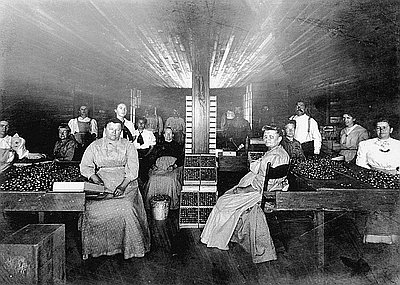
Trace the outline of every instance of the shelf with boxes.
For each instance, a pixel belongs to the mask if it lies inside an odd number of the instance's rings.
[[[184,185],[217,185],[217,166],[216,159],[215,155],[211,154],[186,154],[185,158],[184,171]]]
[[[217,200],[217,190],[216,185],[184,185],[182,189],[181,195],[181,199],[179,220],[179,224],[180,228],[199,228],[204,226],[212,209],[215,204]]]
[[[184,185],[183,185],[180,199],[179,228],[199,228],[204,226],[217,200],[217,165],[215,155],[211,154],[187,154],[185,158],[184,175]]]

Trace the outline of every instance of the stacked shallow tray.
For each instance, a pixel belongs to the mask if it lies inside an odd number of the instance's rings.
[[[215,155],[211,154],[186,154],[184,170],[184,183],[181,194],[179,224],[181,228],[199,228],[204,226],[212,209],[216,202],[217,198],[217,168]]]

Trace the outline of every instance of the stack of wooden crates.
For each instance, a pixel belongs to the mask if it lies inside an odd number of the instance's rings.
[[[204,226],[212,209],[216,202],[217,198],[217,166],[215,154],[186,154],[184,168],[184,183],[181,194],[180,203],[180,207],[179,224],[180,228],[199,228]]]

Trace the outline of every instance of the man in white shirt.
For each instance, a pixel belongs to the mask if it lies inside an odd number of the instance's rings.
[[[68,124],[71,130],[71,134],[75,136],[76,141],[85,149],[89,144],[97,138],[98,134],[98,128],[96,120],[88,116],[88,106],[82,105],[79,110],[79,116],[70,120]]]
[[[302,144],[302,148],[305,155],[308,156],[315,154],[320,154],[321,145],[322,143],[322,139],[321,135],[319,131],[318,124],[313,118],[306,114],[306,106],[304,102],[298,101],[296,104],[295,110],[295,114],[288,119],[296,121],[296,127],[295,134],[294,138]]]
[[[133,131],[134,144],[138,152],[139,158],[139,172],[140,184],[141,188],[147,182],[148,178],[148,172],[152,164],[152,156],[154,147],[156,144],[156,139],[152,131],[146,130],[145,127],[147,122],[146,118],[138,118],[138,129]]]

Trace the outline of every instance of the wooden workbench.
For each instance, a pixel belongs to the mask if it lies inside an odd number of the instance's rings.
[[[360,212],[371,212],[383,210],[390,213],[400,206],[400,189],[380,189],[374,188],[353,178],[340,174],[336,180],[314,180],[301,177],[297,177],[298,187],[300,191],[286,192],[275,192],[276,205],[274,211],[310,211],[314,213],[314,224],[316,243],[316,248],[319,268],[324,268],[324,260],[325,250],[324,234],[325,212],[349,212],[353,211]]]
[[[85,193],[81,192],[77,193],[73,192],[63,193],[46,192],[42,191],[34,192],[25,192],[3,191],[0,194],[0,212],[38,212],[39,216],[39,223],[43,223],[44,217],[44,212],[55,212],[74,211],[83,212],[85,209]]]

